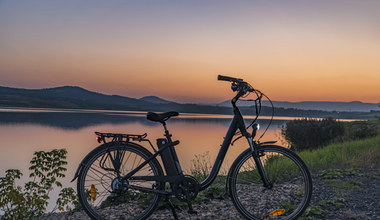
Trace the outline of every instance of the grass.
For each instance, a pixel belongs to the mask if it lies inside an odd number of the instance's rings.
[[[370,138],[365,139],[332,144],[325,147],[316,150],[299,152],[298,154],[304,161],[307,165],[310,171],[314,172],[325,169],[342,167],[359,168],[368,167],[372,168],[376,167],[380,167],[380,135]]]
[[[312,173],[331,168],[359,168],[370,167],[368,168],[380,167],[380,134],[375,137],[360,140],[348,141],[341,143],[337,143],[326,146],[326,147],[311,151],[303,151],[297,153],[304,161]],[[284,157],[280,157],[274,156],[274,157],[267,159],[264,166],[267,171],[267,174],[272,174],[275,176],[270,176],[270,179],[280,181],[282,178],[287,179],[293,175],[295,176],[300,175],[296,173],[297,168],[291,161]],[[256,172],[251,172],[247,170],[247,174],[243,173],[239,175],[251,175],[251,179],[261,179]]]
[[[329,186],[340,189],[349,190],[361,191],[363,189],[360,186],[364,185],[363,184],[362,182],[353,180],[346,181],[340,182],[332,180],[330,180],[326,182]]]

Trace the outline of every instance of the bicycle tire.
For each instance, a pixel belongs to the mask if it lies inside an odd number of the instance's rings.
[[[79,200],[86,213],[93,219],[146,219],[151,215],[157,206],[161,197],[159,194],[142,192],[130,189],[130,188],[122,190],[117,191],[114,186],[118,184],[123,186],[128,184],[123,184],[118,177],[125,175],[140,164],[149,158],[152,154],[147,150],[139,145],[131,143],[125,143],[121,145],[112,143],[102,145],[89,156],[78,176],[77,189]],[[163,170],[155,158],[146,165],[135,174],[137,176],[163,176]],[[153,181],[141,181],[132,183],[135,185],[163,190],[164,184]],[[119,154],[120,159],[120,172],[118,175],[114,168],[111,158],[116,158]],[[123,152],[124,157],[120,156]]]
[[[265,187],[261,177],[256,168],[256,164],[253,157],[250,148],[243,152],[234,162],[228,175],[228,182],[229,192],[234,205],[243,217],[247,219],[295,219],[301,215],[307,207],[310,201],[312,193],[312,181],[309,170],[300,157],[290,150],[276,145],[268,145],[259,147],[259,158],[263,165],[264,170],[273,188]]]

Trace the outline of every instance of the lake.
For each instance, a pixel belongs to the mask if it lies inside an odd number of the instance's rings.
[[[25,181],[29,174],[29,163],[35,151],[49,151],[53,149],[66,148],[68,152],[67,159],[68,163],[66,177],[62,182],[66,186],[76,187],[75,183],[70,183],[78,165],[84,156],[98,145],[94,131],[107,132],[141,134],[146,133],[153,144],[157,138],[162,138],[164,132],[161,124],[146,120],[146,112],[116,111],[76,110],[52,109],[1,108],[0,113],[0,145],[1,149],[0,160],[0,176],[4,176],[7,169],[20,169],[24,175],[21,182]],[[176,146],[177,153],[183,169],[189,175],[192,161],[196,155],[207,154],[212,165],[228,128],[232,115],[180,114],[180,117],[175,117],[167,121],[167,127],[173,136],[173,140],[180,140],[180,144]],[[241,139],[230,147],[223,165],[221,172],[227,172],[234,160],[247,146],[246,140]],[[270,128],[261,141],[280,140],[280,127],[293,118],[279,117],[274,119]],[[258,121],[261,128],[258,135],[264,131],[269,121],[267,117]],[[144,146],[150,147],[143,142]],[[247,123],[252,121],[248,119]]]
[[[11,168],[23,169],[27,167],[34,151],[64,148],[68,149],[68,176],[72,174],[82,158],[92,149],[98,145],[94,131],[107,132],[140,134],[147,133],[150,140],[154,143],[155,139],[163,137],[163,127],[158,123],[148,121],[145,117],[147,112],[114,111],[76,110],[46,109],[1,108],[0,113],[0,136],[2,153],[0,157],[0,171]],[[202,154],[208,151],[211,159],[215,158],[229,125],[232,115],[185,114],[170,119],[167,123],[168,129],[173,135],[173,140],[180,140],[181,144],[176,147],[178,155],[185,171],[189,169],[194,155]],[[286,121],[295,118],[281,117],[274,120],[262,140],[279,140],[280,136],[279,130]],[[230,147],[231,155],[227,155],[225,163],[230,166],[237,154],[247,147],[245,140],[240,140]],[[269,120],[265,118],[258,121],[261,126],[261,133],[265,129]]]

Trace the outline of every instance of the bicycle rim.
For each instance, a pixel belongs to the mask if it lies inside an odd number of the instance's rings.
[[[248,219],[295,219],[304,212],[311,198],[312,184],[310,174],[305,165],[299,157],[289,150],[276,146],[265,146],[260,149],[261,156],[260,160],[263,165],[264,171],[273,187],[265,187],[257,168],[253,157],[249,150],[243,153],[236,161],[231,168],[231,174],[229,180],[229,187],[231,197],[235,206],[242,215]]]
[[[78,183],[78,193],[80,202],[89,216],[94,219],[145,219],[153,212],[158,203],[160,196],[157,194],[148,193],[130,189],[128,185],[143,187],[151,189],[157,189],[161,188],[159,183],[152,181],[144,181],[122,182],[119,177],[126,174],[145,161],[150,156],[146,153],[139,150],[134,146],[112,146],[94,154],[89,160],[83,168],[79,176]],[[152,160],[135,174],[135,176],[157,176],[161,174],[158,163],[154,160]],[[120,166],[120,175],[115,170],[115,160]]]

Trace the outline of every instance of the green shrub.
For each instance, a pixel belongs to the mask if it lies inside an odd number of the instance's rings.
[[[345,133],[344,140],[349,140],[364,139],[364,138],[376,136],[377,132],[377,125],[371,124],[365,121],[354,121],[356,122],[345,123]]]
[[[299,119],[290,121],[283,127],[281,132],[285,139],[290,145],[292,149],[298,151],[315,149],[319,147],[324,146],[330,143],[338,138],[340,138],[344,135],[345,129],[343,123],[336,120],[332,118],[326,118],[321,120],[304,118],[306,119]]]
[[[31,172],[29,176],[31,180],[25,183],[24,187],[16,186],[15,181],[21,178],[22,174],[19,170],[15,169],[7,170],[5,177],[0,177],[0,219],[29,219],[40,216],[45,212],[48,204],[49,194],[53,189],[54,186],[61,187],[63,185],[59,182],[59,178],[65,177],[66,168],[63,166],[68,163],[65,161],[67,152],[64,148],[59,150],[53,150],[49,152],[40,151],[34,153],[34,156],[30,162],[31,166],[28,168]],[[74,190],[71,188],[65,188],[61,190],[53,212],[56,208],[61,211],[70,210],[72,206],[74,206],[78,204]]]
[[[226,199],[227,197],[226,191],[225,187],[216,185],[217,184],[213,184],[203,192],[203,194],[206,198],[211,199]]]

